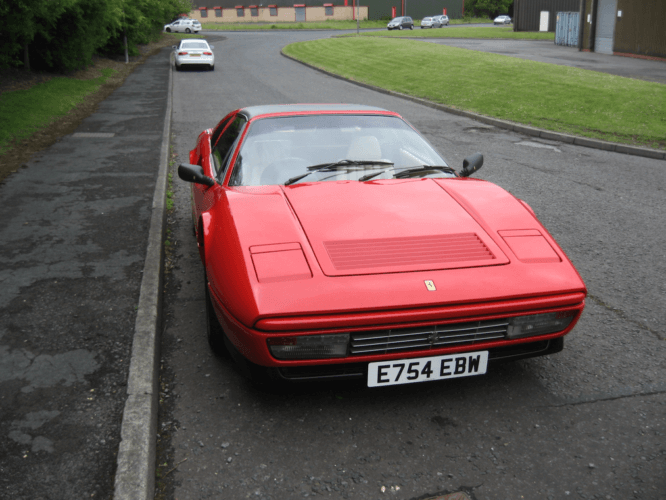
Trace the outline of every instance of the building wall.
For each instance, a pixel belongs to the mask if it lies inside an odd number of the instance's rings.
[[[447,15],[451,18],[462,18],[464,0],[360,0],[360,10],[366,9],[365,18],[374,20],[391,17],[393,6],[396,10],[396,16],[407,15],[417,19],[427,16],[443,14],[443,9],[447,8]],[[191,17],[199,19],[197,12],[199,7],[208,7],[208,18],[204,18],[206,22],[215,22],[213,8],[217,6],[222,7],[223,16],[217,20],[227,18],[227,9],[233,10],[237,5],[243,5],[247,10],[245,18],[238,18],[249,22],[249,5],[260,5],[268,10],[268,5],[274,4],[278,6],[278,17],[281,17],[280,10],[293,8],[294,4],[306,5],[306,20],[316,20],[310,17],[310,8],[318,7],[323,9],[323,3],[335,3],[330,0],[201,0],[195,0]],[[350,19],[354,17],[344,17],[338,18],[338,9],[346,8],[351,9],[353,4],[353,0],[338,0],[341,5],[334,4],[334,19]],[[283,21],[273,16],[272,20]],[[404,7],[407,12],[402,12]],[[365,19],[362,14],[360,19]],[[220,22],[231,22],[229,21],[216,21]],[[294,20],[295,16],[289,19]]]
[[[395,7],[397,16],[407,15],[415,19],[420,19],[424,17],[443,14],[443,9],[446,8],[448,16],[453,19],[462,18],[463,0],[376,0],[361,0],[362,4],[367,4],[369,8],[369,18],[374,20],[391,17],[392,7]],[[405,12],[403,12],[403,6],[405,6]]]
[[[555,32],[557,12],[580,12],[580,0],[514,0],[514,31],[539,31],[539,27],[541,11],[549,11],[549,19],[548,32]]]
[[[252,16],[249,5],[256,5],[247,3],[244,7],[244,17],[238,17],[236,8],[222,8],[222,17],[216,17],[215,13],[213,8],[208,9],[208,17],[201,17],[201,10],[194,10],[190,12],[189,17],[199,20],[203,24],[247,23],[258,22],[264,23],[285,22],[296,22],[296,13],[293,4],[289,7],[277,7],[277,16],[271,16],[269,7],[263,5],[257,9],[258,16]],[[350,20],[355,19],[352,6],[342,6],[334,5],[332,17],[325,15],[325,7],[321,6],[312,7],[306,6],[306,21],[325,21],[330,19],[335,20]],[[364,20],[368,18],[368,7],[359,6],[359,16],[360,20]]]
[[[618,0],[617,10],[622,12],[622,16],[616,19],[613,52],[660,57],[666,57],[666,0],[642,0],[638,2],[634,0]]]

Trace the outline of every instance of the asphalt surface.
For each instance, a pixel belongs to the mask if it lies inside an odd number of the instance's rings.
[[[84,120],[75,134],[67,136],[37,156],[0,186],[0,499],[57,499],[110,498],[112,494],[122,415],[127,396],[127,379],[151,216],[168,95],[169,53],[165,50],[134,71],[122,86],[100,105],[95,114]]]
[[[621,76],[666,84],[666,62],[621,56],[616,56],[580,51],[576,48],[556,45],[552,41],[514,40],[423,39],[428,42],[466,49],[492,53],[552,64],[567,66],[596,71]]]
[[[260,394],[241,379],[230,362],[210,356],[203,335],[202,276],[190,230],[186,186],[176,183],[177,205],[169,223],[175,245],[167,286],[159,450],[168,462],[167,498],[270,497],[324,495],[358,498],[383,496],[381,485],[396,498],[412,498],[427,492],[468,490],[479,498],[503,498],[491,492],[539,492],[540,497],[564,498],[563,490],[547,491],[558,470],[570,474],[571,493],[591,499],[600,491],[639,498],[659,498],[666,489],[664,406],[664,261],[663,162],[520,136],[337,81],[278,56],[282,44],[323,34],[231,34],[229,43],[216,41],[217,70],[213,73],[182,72],[174,88],[174,152],[184,162],[197,134],[237,106],[262,103],[351,101],[378,105],[401,112],[433,141],[455,167],[476,148],[486,151],[486,165],[480,174],[529,201],[577,265],[593,293],[567,354],[548,360],[519,363],[487,377],[460,383],[371,392],[358,387],[313,389],[280,396]],[[136,70],[76,131],[41,153],[0,187],[0,499],[111,498],[130,361],[157,180],[168,99],[169,53],[164,51]],[[486,490],[478,488],[481,472],[493,478]]]

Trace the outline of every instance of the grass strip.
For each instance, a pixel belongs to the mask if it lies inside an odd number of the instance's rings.
[[[315,66],[350,79],[481,114],[553,131],[666,150],[666,85],[570,67],[537,62],[506,56],[415,41],[358,37],[346,37],[294,43],[283,49],[286,54]]]
[[[457,27],[452,29],[448,27],[432,29],[420,29],[415,21],[415,30],[389,30],[360,33],[360,36],[375,37],[420,38],[468,38],[491,39],[516,39],[547,40],[554,41],[554,32],[514,32],[512,27]],[[344,37],[358,36],[355,34],[339,35]]]
[[[202,24],[202,29],[207,30],[232,31],[265,30],[273,30],[277,29],[288,30],[356,30],[357,24],[355,20],[328,20],[320,22],[281,22],[267,23],[261,22],[241,23],[208,23]],[[379,29],[386,30],[389,20],[365,20],[359,22],[360,29]],[[450,24],[458,25],[475,23],[491,23],[492,20],[485,18],[468,18],[464,19],[451,19]],[[419,25],[421,20],[414,20],[415,30]]]
[[[0,95],[0,154],[4,152],[12,142],[22,140],[66,114],[78,104],[83,101],[86,96],[94,92],[116,71],[108,68],[101,71],[102,75],[97,78],[85,80],[65,77],[56,77],[44,83],[40,83],[29,89],[6,92]]]

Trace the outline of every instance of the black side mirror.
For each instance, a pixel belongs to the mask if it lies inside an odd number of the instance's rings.
[[[215,180],[205,175],[202,167],[198,165],[184,164],[180,164],[178,168],[178,174],[181,179],[187,182],[205,185],[208,186],[212,186],[216,184]]]
[[[482,167],[484,161],[482,153],[476,153],[469,156],[463,160],[463,169],[458,173],[462,177],[467,177],[474,173]]]

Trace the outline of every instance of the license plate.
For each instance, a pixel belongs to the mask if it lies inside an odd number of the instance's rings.
[[[199,57],[202,55],[200,54],[193,53],[189,55],[192,57]]]
[[[367,381],[368,387],[373,387],[404,384],[455,378],[485,374],[487,369],[488,351],[478,351],[478,352],[454,354],[450,355],[368,363],[368,377]]]

